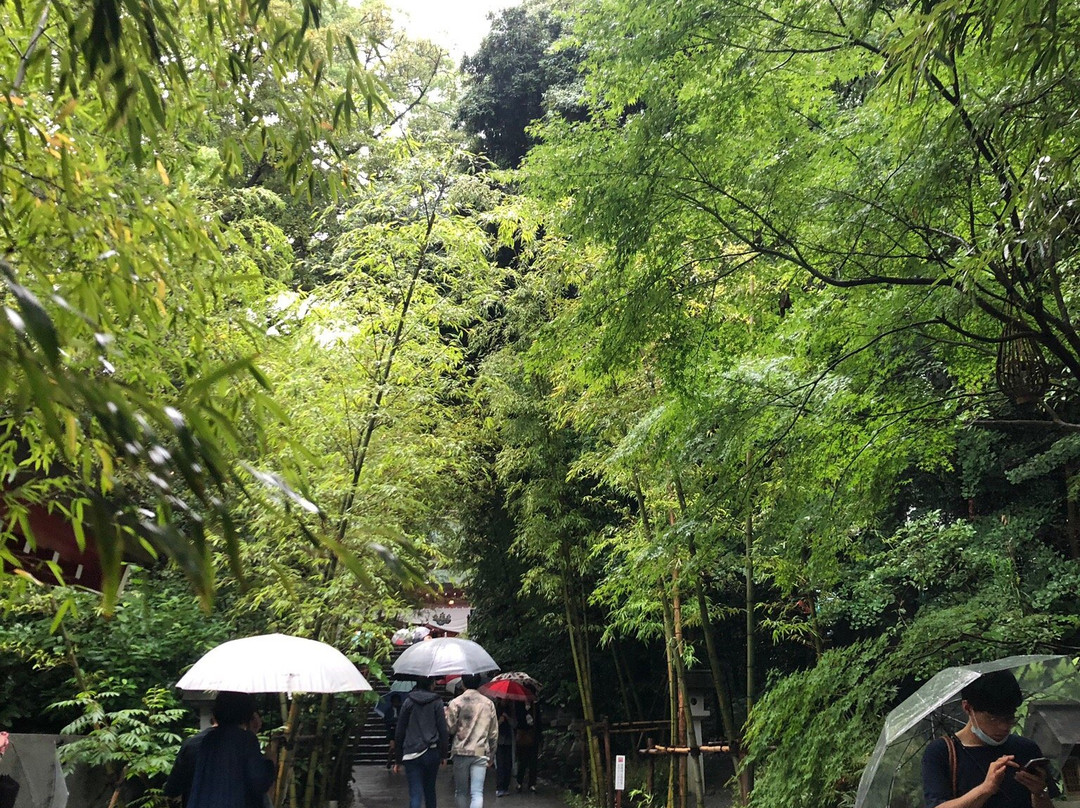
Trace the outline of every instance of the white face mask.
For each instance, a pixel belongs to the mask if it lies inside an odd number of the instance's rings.
[[[996,747],[1002,745],[1008,739],[1008,735],[1000,740],[996,740],[981,730],[973,713],[971,715],[971,730],[974,736],[985,745]]]

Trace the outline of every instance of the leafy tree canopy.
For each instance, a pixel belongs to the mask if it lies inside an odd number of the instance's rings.
[[[532,0],[491,15],[491,29],[475,54],[466,56],[461,64],[466,86],[457,111],[457,121],[467,133],[475,137],[477,150],[501,168],[516,168],[534,141],[527,133],[528,126],[549,110],[570,111],[578,106],[576,68],[580,57],[570,43],[559,43],[563,28],[559,4],[546,0]]]

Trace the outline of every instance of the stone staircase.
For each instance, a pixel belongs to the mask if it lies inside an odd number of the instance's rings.
[[[349,749],[354,765],[377,766],[386,766],[388,746],[383,719],[372,710],[368,714],[365,722],[349,740]],[[389,691],[389,687],[380,683],[373,683],[374,690],[380,698]],[[453,697],[446,690],[437,685],[436,690],[442,697],[445,704]],[[387,665],[388,670],[404,649],[395,648]]]
[[[369,711],[365,724],[360,727],[358,732],[350,737],[350,752],[354,765],[386,765],[388,744],[385,735],[384,722],[380,716],[376,715],[373,711]],[[386,693],[384,688],[379,694]]]

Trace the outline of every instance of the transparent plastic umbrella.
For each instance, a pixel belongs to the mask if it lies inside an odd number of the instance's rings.
[[[458,638],[439,638],[426,640],[409,646],[393,664],[394,673],[399,676],[413,676],[434,677],[483,673],[500,669],[498,665],[480,645],[470,640]]]
[[[960,691],[985,673],[1009,669],[1016,677],[1026,700],[1018,712],[1019,725],[1023,726],[1031,701],[1080,702],[1080,671],[1069,656],[1015,656],[1014,657],[942,670],[888,714],[875,748],[863,773],[856,796],[855,808],[915,808],[922,805],[921,758],[924,747],[935,738],[960,729],[967,722],[961,706]]]
[[[391,643],[396,646],[407,646],[422,641],[431,634],[431,630],[425,626],[409,626],[396,630],[391,637]]]

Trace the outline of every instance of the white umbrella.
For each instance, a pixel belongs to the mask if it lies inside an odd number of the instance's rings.
[[[394,674],[427,677],[482,673],[500,669],[492,658],[479,644],[472,641],[458,638],[439,638],[420,642],[408,647],[393,664]]]
[[[179,689],[197,691],[234,691],[251,693],[274,692],[322,693],[372,690],[371,686],[347,657],[334,647],[318,641],[281,634],[269,634],[228,641],[208,651],[176,684]]]

